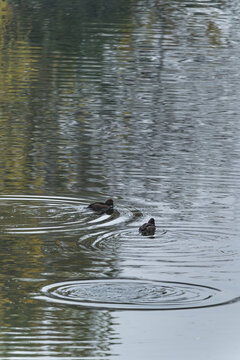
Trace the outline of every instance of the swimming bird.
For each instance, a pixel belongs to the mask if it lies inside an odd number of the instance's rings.
[[[143,225],[139,227],[139,232],[143,235],[154,235],[156,229],[155,222],[154,218],[152,218],[147,222],[149,223],[144,223]]]
[[[105,203],[101,202],[96,202],[89,205],[88,208],[90,208],[92,210],[99,212],[105,212],[109,213],[113,212],[113,200],[111,199],[107,199]]]

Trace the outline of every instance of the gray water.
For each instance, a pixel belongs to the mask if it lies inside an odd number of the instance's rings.
[[[240,153],[240,5],[238,1],[204,1],[82,0],[74,1],[0,0],[0,269],[0,359],[43,359],[198,360],[239,360],[240,349],[238,316],[240,293],[239,281]],[[113,214],[91,212],[86,206],[95,201],[104,201],[110,197],[115,201]],[[154,236],[142,236],[137,229],[151,217],[155,218],[157,228]]]

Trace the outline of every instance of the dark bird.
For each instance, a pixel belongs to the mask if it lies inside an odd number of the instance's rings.
[[[100,212],[112,213],[113,211],[113,201],[112,199],[108,199],[105,203],[101,202],[96,202],[89,205],[88,208],[95,211]]]
[[[154,218],[152,218],[147,222],[149,223],[144,223],[143,225],[139,227],[139,232],[143,235],[154,235],[156,229],[155,222]]]

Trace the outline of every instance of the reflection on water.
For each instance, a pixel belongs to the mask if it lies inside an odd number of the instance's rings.
[[[4,344],[0,349],[0,357],[23,358],[29,357],[116,358],[115,350],[123,335],[114,311],[77,308],[68,303],[49,302],[39,298],[41,290],[60,284],[89,281],[106,281],[104,296],[108,291],[108,285],[119,279],[137,279],[109,292],[111,298],[118,295],[119,304],[134,298],[145,280],[170,284],[189,284],[180,302],[212,296],[210,302],[218,302],[214,294],[205,294],[204,289],[218,289],[224,300],[239,299],[239,199],[240,195],[239,94],[239,2],[218,0],[213,1],[117,0],[44,1],[32,0],[0,0],[0,152],[0,230],[1,338]],[[86,206],[95,201],[104,201],[111,196],[114,200],[115,208],[113,214],[94,214]],[[157,229],[154,237],[141,237],[137,228],[151,217],[155,218]],[[178,290],[177,286],[154,292],[147,285],[143,297],[161,293],[165,302],[169,305],[171,291]],[[135,329],[129,352],[135,353],[134,347],[144,336],[139,328]],[[189,341],[195,360],[207,357]],[[204,317],[203,310],[189,310],[196,322]],[[144,351],[154,360],[152,349],[159,344],[159,339]],[[189,315],[182,315],[182,336]],[[160,320],[155,333],[166,333]],[[175,358],[169,347],[165,360]],[[143,316],[140,310],[135,314],[134,323]],[[99,296],[94,286],[90,297]],[[78,297],[80,289],[74,289],[74,296]],[[179,360],[187,359],[186,354],[179,355]],[[156,312],[156,318],[163,316]]]

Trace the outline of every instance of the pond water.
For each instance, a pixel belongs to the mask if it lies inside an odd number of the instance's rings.
[[[240,217],[240,70],[240,3],[235,0],[181,0],[82,0],[76,1],[0,0],[0,166],[0,285],[0,359],[94,359],[238,360],[240,352],[238,335],[240,330],[237,314],[240,309],[240,247],[239,243]],[[94,201],[105,201],[110,197],[114,202],[114,211],[110,213],[95,213],[87,206]],[[141,236],[138,227],[152,218],[156,219],[156,230],[153,236]]]

